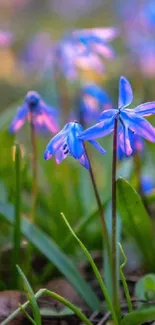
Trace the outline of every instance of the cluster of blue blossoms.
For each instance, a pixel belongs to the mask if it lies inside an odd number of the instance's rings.
[[[93,145],[100,153],[104,154],[106,153],[99,143],[96,142],[95,139],[104,137],[113,132],[116,118],[118,121],[118,145],[120,149],[126,156],[130,156],[135,150],[141,151],[143,146],[142,138],[155,143],[155,128],[143,117],[155,114],[155,102],[143,103],[135,108],[129,109],[128,106],[133,102],[133,95],[132,88],[129,82],[125,77],[121,77],[119,84],[119,91],[118,108],[116,109],[112,108],[104,109],[100,115],[97,124],[94,125],[85,130],[83,129],[82,125],[75,121],[67,123],[62,130],[57,133],[48,144],[44,154],[45,160],[49,159],[55,155],[56,161],[59,165],[67,156],[72,156],[77,160],[87,169],[89,169],[89,163],[85,149],[84,141],[87,141]],[[50,131],[55,134],[58,131],[59,127],[56,114],[56,110],[47,105],[36,92],[32,91],[27,93],[27,95],[23,104],[18,110],[16,115],[10,127],[10,132],[14,133],[18,131],[24,123],[26,119],[31,120],[37,131]]]

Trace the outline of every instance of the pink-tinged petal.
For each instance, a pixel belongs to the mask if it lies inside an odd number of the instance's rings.
[[[69,155],[69,150],[66,143],[66,146],[64,143],[55,153],[55,155],[56,163],[59,164]]]
[[[136,134],[141,135],[139,136],[143,137],[149,141],[154,142],[155,142],[155,128],[144,118],[135,113],[125,112],[127,111],[122,111],[121,114],[121,118],[126,126],[132,131]]]
[[[125,152],[126,156],[130,156],[132,154],[132,150],[129,136],[128,132],[128,128],[126,127],[124,127],[124,144]]]
[[[133,94],[131,86],[129,82],[126,78],[122,76],[120,79],[119,84],[119,97],[118,106],[120,109],[125,107],[129,105],[130,105],[133,100]]]
[[[107,59],[112,60],[110,59],[114,59],[115,55],[115,53],[113,49],[109,45],[100,43],[94,43],[93,46],[94,51],[101,55]]]
[[[23,125],[25,122],[25,121],[28,117],[28,111],[29,113],[27,105],[22,105],[24,106],[19,107],[15,116],[9,128],[9,132],[11,133],[15,133],[19,131],[19,130]]]
[[[58,132],[59,128],[58,124],[56,120],[52,115],[47,115],[44,111],[43,114],[43,123],[44,121],[46,128],[47,126],[47,129],[53,133],[54,133]]]
[[[80,158],[79,160],[80,164],[86,168],[87,169],[91,168],[90,167],[89,161],[85,153],[84,153]]]
[[[100,27],[102,28],[92,28],[77,30],[73,32],[73,36],[77,37],[84,36],[89,36],[93,35],[98,37],[102,39],[102,40],[109,41],[113,40],[114,38],[118,36],[119,32],[118,28],[112,27],[104,28]]]
[[[113,115],[111,118],[103,120],[95,125],[82,132],[80,136],[79,135],[80,139],[85,140],[91,140],[103,137],[109,134],[113,131],[114,127],[114,124],[115,118]]]
[[[129,111],[134,111],[132,112],[137,113],[142,116],[149,116],[153,114],[155,114],[155,102],[149,102],[142,104],[138,106],[132,110]]]
[[[69,124],[66,124],[66,125],[59,133],[54,136],[48,144],[45,150],[44,155],[44,159],[47,160],[51,158],[55,153],[65,142],[66,137],[69,130]]]
[[[83,101],[85,106],[88,108],[89,112],[98,112],[100,108],[99,101],[98,99],[88,94],[85,94],[83,97]]]
[[[104,72],[105,68],[104,70],[104,65],[102,61],[96,54],[90,53],[89,54],[89,55],[78,56],[75,61],[77,67],[84,69],[92,69],[97,70],[95,71],[102,73],[100,72]]]

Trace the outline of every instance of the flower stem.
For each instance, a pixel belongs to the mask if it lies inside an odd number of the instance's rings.
[[[34,223],[36,215],[36,211],[37,197],[37,147],[36,138],[36,134],[33,121],[33,116],[31,113],[31,119],[30,123],[31,131],[31,135],[32,153],[32,176],[33,180],[32,191],[32,204],[31,217],[31,221]]]
[[[20,146],[21,145],[17,144],[15,146],[15,182],[16,184],[15,189],[16,193],[15,200],[15,215],[14,232],[13,236],[14,240],[13,259],[13,288],[18,289],[18,284],[19,286],[18,279],[19,277],[17,272],[16,265],[19,264],[20,264],[20,259],[21,239],[21,232],[20,228],[21,222],[21,155]]]
[[[87,158],[89,161],[90,169],[89,167],[89,172],[93,188],[95,196],[99,211],[100,217],[102,228],[103,233],[107,250],[109,258],[110,261],[111,259],[111,254],[110,243],[109,236],[105,220],[105,217],[102,204],[100,198],[97,187],[96,182],[93,171],[91,163],[87,152],[85,144],[84,145],[85,151]]]
[[[113,303],[116,313],[118,310],[118,295],[117,278],[116,251],[116,232],[117,226],[116,207],[116,177],[117,157],[117,133],[118,121],[119,120],[115,119],[114,127],[113,140],[113,153],[112,172],[112,278],[113,298]]]

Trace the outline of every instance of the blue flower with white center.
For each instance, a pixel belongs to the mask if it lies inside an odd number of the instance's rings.
[[[44,102],[39,94],[35,91],[29,91],[27,94],[23,103],[18,109],[16,114],[9,128],[9,133],[14,133],[18,132],[20,128],[24,125],[25,121],[27,120],[33,124],[35,128],[38,132],[45,132],[49,131],[53,133],[54,133],[58,132],[59,128],[57,120],[57,114],[56,110],[48,105]]]
[[[151,142],[155,142],[155,128],[142,116],[147,116],[155,114],[155,102],[150,102],[142,104],[133,109],[126,108],[132,103],[133,99],[133,94],[131,86],[129,82],[126,78],[122,76],[119,83],[119,92],[118,109],[111,109],[103,112],[100,116],[100,122],[84,131],[82,133],[80,136],[80,139],[85,140],[91,140],[103,137],[113,132],[114,128],[115,119],[118,119],[118,137],[120,142],[120,135],[122,139],[122,144],[123,150],[127,156],[131,155],[132,151],[132,146],[130,140],[129,133],[129,129],[133,133],[138,135],[142,137]]]
[[[110,99],[107,93],[102,89],[98,86],[94,84],[89,84],[91,85],[86,85],[82,90],[81,98],[80,103],[80,114],[82,118],[82,120],[86,123],[91,123],[97,121],[102,110],[105,109],[105,110],[108,109],[112,108],[112,104]]]
[[[85,167],[87,170],[90,167],[89,162],[87,155],[85,151],[84,143],[83,142],[79,137],[83,130],[82,126],[79,123],[75,122],[68,122],[64,127],[59,133],[54,136],[47,146],[45,151],[44,154],[44,159],[47,160],[51,158],[55,155],[56,163],[59,164],[67,157],[72,155],[75,159],[79,161],[81,165]],[[105,154],[106,152],[97,142],[93,140],[89,140],[89,141],[101,154]]]

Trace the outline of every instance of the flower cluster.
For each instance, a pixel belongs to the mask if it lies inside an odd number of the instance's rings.
[[[120,77],[119,92],[118,109],[111,109],[105,110],[100,114],[100,122],[84,131],[80,125],[74,122],[66,124],[62,131],[57,134],[50,142],[47,147],[44,155],[45,159],[50,159],[55,153],[56,157],[56,162],[59,163],[69,155],[71,155],[87,168],[89,168],[84,146],[83,141],[88,141],[96,147],[101,153],[105,153],[104,149],[101,149],[98,143],[94,142],[94,139],[103,137],[113,132],[114,128],[115,118],[118,122],[118,142],[121,152],[127,156],[129,156],[136,150],[141,151],[143,147],[143,143],[141,137],[152,142],[155,142],[155,128],[143,117],[155,114],[155,102],[150,102],[142,104],[132,109],[127,108],[133,100],[133,94],[131,86],[129,82],[125,77]]]

